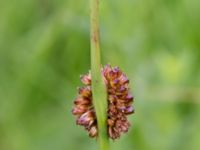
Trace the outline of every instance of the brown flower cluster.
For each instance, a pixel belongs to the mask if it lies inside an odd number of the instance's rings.
[[[132,105],[133,101],[133,97],[130,93],[129,88],[129,81],[125,74],[117,67],[113,67],[113,69],[110,65],[106,65],[102,70],[102,75],[105,83],[106,83],[108,99],[108,108],[107,113],[108,117],[107,121],[108,131],[109,138],[116,139],[120,137],[121,133],[126,133],[131,125],[127,119],[127,115],[134,113],[134,110]],[[83,87],[79,88],[79,92],[78,96],[75,100],[74,103],[74,107],[72,111],[72,112],[77,118],[76,123],[79,125],[84,126],[87,131],[89,132],[89,136],[92,137],[97,137],[98,135],[97,121],[93,104],[92,103],[91,79],[91,77],[90,72],[89,74],[81,76],[81,80],[84,85]]]

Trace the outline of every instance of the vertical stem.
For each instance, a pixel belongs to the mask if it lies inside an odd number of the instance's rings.
[[[100,49],[99,42],[100,38],[99,33],[99,1],[97,0],[90,0],[90,27],[91,31],[90,35],[91,49],[91,68],[92,82],[92,86],[93,102],[95,109],[97,118],[98,132],[98,141],[100,149],[101,150],[108,150],[109,148],[109,141],[107,133],[107,96],[106,87],[104,82],[102,78],[101,71]]]

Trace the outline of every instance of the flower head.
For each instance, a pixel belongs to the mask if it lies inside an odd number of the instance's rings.
[[[106,65],[102,70],[102,76],[106,85],[107,91],[107,98],[108,102],[107,117],[108,115],[107,122],[108,134],[110,138],[115,139],[119,138],[121,134],[122,133],[126,133],[131,125],[127,119],[127,115],[134,113],[134,109],[132,105],[134,99],[130,92],[129,87],[129,81],[125,74],[117,67],[113,67],[113,69],[110,65]],[[74,102],[74,106],[72,110],[72,112],[76,117],[77,118],[76,123],[79,125],[84,126],[87,131],[89,132],[89,136],[92,137],[97,137],[98,135],[97,120],[94,107],[92,101],[91,78],[91,73],[81,76],[81,80],[84,85],[83,87],[79,88],[78,93],[78,95]]]

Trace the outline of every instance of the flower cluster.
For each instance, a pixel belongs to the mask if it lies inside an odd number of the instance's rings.
[[[107,90],[107,98],[108,102],[107,117],[108,115],[107,122],[108,134],[110,138],[115,139],[119,138],[121,134],[122,133],[126,133],[131,125],[127,119],[127,115],[134,113],[134,109],[132,105],[133,101],[133,97],[130,93],[129,86],[129,81],[125,74],[117,67],[113,67],[113,69],[110,65],[106,65],[102,70],[102,74]],[[81,80],[84,85],[83,87],[79,88],[78,93],[79,93],[77,97],[74,102],[74,109],[73,107],[72,112],[77,118],[76,123],[79,125],[84,126],[87,131],[89,132],[89,136],[92,137],[97,137],[98,135],[97,120],[94,107],[92,101],[91,78],[91,73],[81,76]]]

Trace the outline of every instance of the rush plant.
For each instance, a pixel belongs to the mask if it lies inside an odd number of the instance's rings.
[[[79,88],[77,97],[74,102],[74,106],[72,112],[77,118],[76,123],[79,125],[84,126],[89,133],[89,137],[96,137],[98,141],[100,150],[109,150],[109,138],[116,139],[120,137],[121,133],[126,133],[130,127],[130,123],[127,119],[127,115],[134,113],[134,109],[132,105],[134,99],[130,92],[129,87],[129,81],[126,75],[117,67],[112,67],[109,65],[104,66],[106,67],[101,67],[100,52],[100,47],[99,40],[100,42],[99,29],[99,0],[90,0],[90,25],[91,31],[90,35],[91,49],[91,72],[85,75],[81,76],[81,80],[84,85],[83,87]]]

